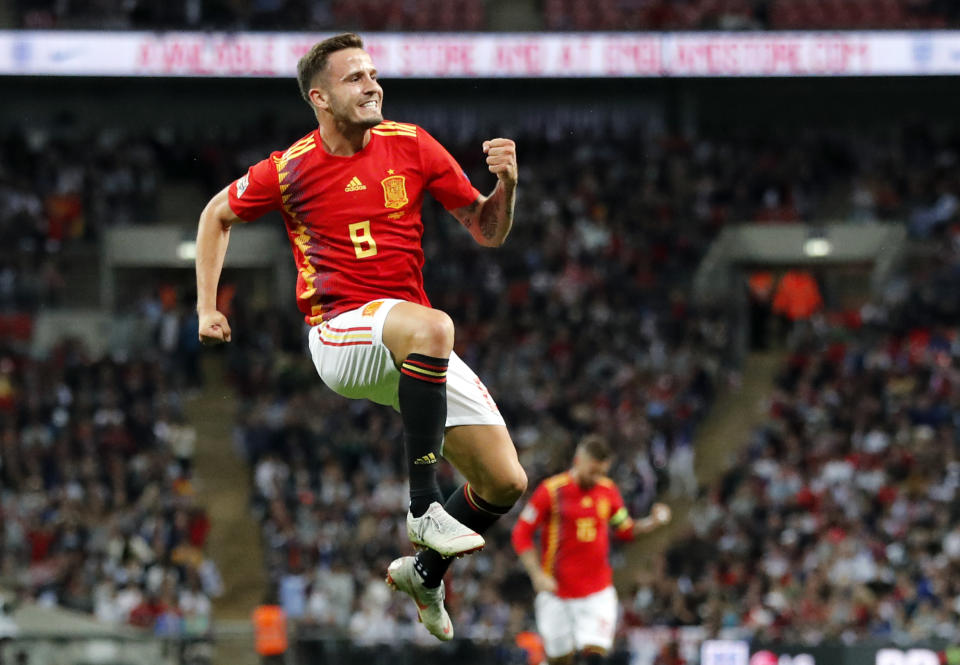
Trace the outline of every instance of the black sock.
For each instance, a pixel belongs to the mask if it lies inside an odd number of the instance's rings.
[[[512,506],[496,506],[485,501],[474,492],[468,483],[456,490],[447,500],[444,506],[446,512],[463,524],[481,535],[485,532],[501,517],[508,512]],[[454,557],[444,557],[435,551],[427,549],[417,553],[415,567],[424,580],[425,586],[432,588],[439,586]]]
[[[433,501],[442,502],[443,498],[436,480],[436,466],[439,460],[446,419],[446,376],[448,359],[410,353],[402,364],[398,388],[399,405],[403,423],[405,448],[408,464],[410,491],[410,510],[415,517],[421,516]]]

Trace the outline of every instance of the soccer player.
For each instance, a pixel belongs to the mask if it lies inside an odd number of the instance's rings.
[[[484,532],[520,498],[528,482],[498,408],[480,380],[453,351],[454,327],[449,315],[432,308],[424,291],[421,206],[428,191],[484,246],[501,246],[511,229],[518,175],[515,142],[497,137],[481,144],[489,170],[498,180],[489,197],[479,194],[455,160],[433,137],[416,125],[384,120],[381,112],[383,96],[376,69],[359,36],[348,32],[315,44],[298,62],[299,89],[317,118],[318,127],[284,151],[276,151],[213,197],[200,216],[196,263],[200,341],[211,344],[231,341],[228,319],[216,309],[216,292],[232,226],[278,209],[284,219],[298,273],[296,300],[309,325],[309,349],[320,378],[334,391],[349,398],[365,398],[400,411],[410,483],[410,506],[406,521],[410,540],[422,549],[414,556],[400,557],[388,566],[387,583],[413,597],[426,629],[443,641],[453,638],[453,629],[444,605],[443,577],[453,557],[482,548]],[[468,480],[444,502],[435,477],[441,452]]]
[[[512,531],[512,543],[537,592],[535,600],[535,618],[549,662],[554,665],[571,665],[579,651],[585,664],[600,663],[613,644],[617,615],[617,602],[609,560],[609,524],[618,540],[631,540],[639,534],[647,533],[670,521],[672,513],[666,504],[655,503],[649,517],[634,521],[629,515],[618,489],[607,476],[612,456],[609,445],[599,435],[588,435],[578,444],[570,470],[546,479],[538,485]],[[541,529],[540,557],[534,551],[534,534]]]

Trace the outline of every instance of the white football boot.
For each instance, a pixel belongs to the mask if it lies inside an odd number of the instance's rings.
[[[417,604],[419,620],[430,633],[442,641],[452,640],[454,633],[451,620],[444,606],[445,591],[443,582],[436,588],[427,588],[414,566],[415,560],[414,556],[406,556],[394,560],[387,568],[386,583],[393,589],[408,594]]]
[[[477,551],[484,547],[485,541],[481,535],[470,529],[448,514],[440,503],[435,501],[431,503],[426,512],[417,519],[408,510],[407,519],[408,538],[414,545],[431,549],[446,557],[459,556]]]

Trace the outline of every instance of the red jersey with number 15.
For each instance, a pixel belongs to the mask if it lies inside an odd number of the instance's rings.
[[[307,321],[313,326],[378,298],[396,298],[430,306],[423,288],[423,265],[421,209],[424,191],[429,191],[448,211],[474,203],[479,194],[455,160],[432,136],[416,125],[385,121],[370,130],[370,140],[362,150],[348,158],[327,154],[316,129],[283,152],[274,152],[229,186],[229,206],[238,217],[249,222],[274,209],[282,212],[298,272],[297,302]]]
[[[541,568],[556,579],[558,588],[556,594],[559,598],[580,598],[612,586],[612,571],[609,561],[609,532],[611,527],[619,540],[633,539],[633,524],[617,487],[609,478],[601,478],[592,488],[584,488],[577,484],[568,471],[543,480],[536,488],[513,529],[512,542],[518,555],[534,547],[533,535],[542,528],[540,539]]]

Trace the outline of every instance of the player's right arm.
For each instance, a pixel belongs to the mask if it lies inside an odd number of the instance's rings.
[[[557,581],[541,567],[533,541],[534,534],[549,517],[551,507],[550,496],[545,486],[542,482],[534,492],[529,502],[522,511],[511,533],[512,544],[533,585],[534,589],[538,593],[544,591],[555,592],[557,588]]]
[[[545,591],[551,593],[555,593],[557,589],[557,583],[555,578],[551,575],[545,572],[540,566],[537,555],[533,549],[522,552],[518,555],[521,562],[531,580],[532,585],[536,593]]]
[[[200,341],[205,344],[217,344],[231,341],[231,328],[224,314],[217,310],[216,302],[218,285],[228,246],[231,226],[236,222],[251,221],[270,211],[281,207],[281,196],[274,156],[254,164],[244,176],[232,183],[217,194],[208,202],[200,216],[196,247],[197,306]]]
[[[231,341],[231,331],[227,319],[216,307],[217,288],[227,250],[231,225],[241,220],[229,206],[229,185],[215,195],[207,204],[200,216],[197,235],[196,247],[197,308],[199,323],[199,340],[205,344],[217,344]]]

